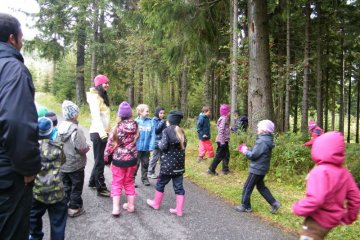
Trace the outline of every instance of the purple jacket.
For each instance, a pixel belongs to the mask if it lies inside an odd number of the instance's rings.
[[[225,142],[229,142],[230,140],[230,121],[229,117],[225,116],[221,116],[218,120],[217,122],[218,134],[216,138],[216,142],[218,142],[221,144],[225,144]]]

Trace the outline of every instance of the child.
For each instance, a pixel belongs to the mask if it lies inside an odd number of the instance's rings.
[[[213,147],[211,142],[210,123],[211,110],[209,106],[204,106],[201,113],[199,114],[197,124],[197,130],[199,141],[199,150],[198,148],[199,153],[198,156],[197,161],[200,162],[204,159],[204,157],[208,152],[208,157],[210,158],[214,157],[214,152]]]
[[[274,147],[273,137],[272,132],[273,134],[275,126],[273,122],[269,120],[261,120],[257,125],[257,132],[256,143],[253,149],[248,149],[248,147],[244,144],[239,145],[239,151],[245,155],[251,162],[250,164],[249,175],[245,183],[243,190],[242,196],[241,205],[236,207],[236,210],[240,212],[252,212],[250,199],[252,192],[255,186],[256,186],[259,192],[272,207],[270,212],[274,214],[280,208],[281,204],[275,200],[270,191],[265,185],[264,180],[266,173],[269,171],[272,150]]]
[[[317,138],[312,147],[311,152],[311,156],[316,165],[310,172],[307,177],[306,192],[306,197],[302,199],[293,205],[292,210],[295,215],[301,216],[305,216],[304,226],[301,235],[301,239],[324,239],[330,230],[340,224],[352,224],[357,218],[360,207],[360,192],[353,178],[347,169],[343,165],[345,158],[345,147],[344,138],[340,132],[328,132]]]
[[[32,207],[30,215],[30,234],[29,239],[42,239],[44,235],[42,231],[42,217],[47,210],[49,215],[51,231],[51,239],[65,239],[65,230],[67,218],[67,205],[64,199],[64,189],[60,174],[61,165],[65,162],[65,158],[61,144],[50,139],[53,129],[52,121],[45,117],[38,118],[39,136],[39,140],[41,155],[41,160],[42,166],[41,170],[36,177],[33,190],[33,198]]]
[[[37,110],[38,118],[43,117],[49,112],[47,108],[45,107],[39,107]]]
[[[318,137],[324,133],[323,129],[322,129],[318,126],[314,120],[310,120],[308,125],[308,129],[311,135],[311,139],[308,142],[304,143],[304,146],[312,146],[312,145],[317,137]]]
[[[62,105],[62,112],[65,119],[59,126],[58,133],[58,138],[64,145],[64,151],[66,158],[66,162],[62,167],[61,174],[65,189],[65,196],[69,206],[68,213],[69,217],[75,217],[79,216],[85,212],[83,208],[83,201],[81,196],[82,194],[84,182],[84,170],[86,163],[86,154],[90,148],[86,141],[85,135],[78,125],[79,107],[70,101],[65,100]]]
[[[147,176],[149,164],[150,151],[153,151],[155,148],[155,130],[152,119],[148,117],[149,115],[149,106],[145,104],[139,104],[136,109],[139,116],[134,120],[137,122],[139,130],[139,137],[136,142],[137,152],[138,166],[135,172],[134,178],[136,177],[137,171],[141,163],[141,177],[142,183],[146,186],[151,186]]]
[[[113,199],[113,206],[112,215],[115,217],[119,217],[120,213],[120,207],[119,207],[122,190],[123,188],[127,196],[128,202],[123,205],[123,208],[129,212],[134,212],[134,202],[136,193],[135,190],[134,180],[133,176],[137,168],[137,158],[136,143],[138,130],[137,123],[131,118],[132,116],[131,106],[126,102],[122,102],[119,106],[118,113],[120,120],[110,135],[105,149],[104,156],[105,164],[110,164],[110,155],[112,158],[112,163],[111,167],[112,175],[112,184],[111,195]]]
[[[56,141],[57,137],[58,130],[57,127],[58,122],[56,114],[53,112],[49,112],[45,114],[45,117],[49,118],[53,123],[53,128],[52,135],[50,137],[51,140]]]
[[[183,129],[178,126],[183,116],[181,112],[173,110],[169,112],[167,120],[169,125],[163,132],[162,140],[159,143],[159,148],[161,152],[160,174],[157,182],[154,200],[147,199],[147,204],[153,208],[158,209],[160,208],[163,197],[165,186],[172,180],[174,189],[176,196],[176,209],[170,209],[170,212],[179,216],[183,216],[184,198],[185,191],[183,187],[183,175],[185,171],[185,158],[186,138]]]
[[[162,135],[162,131],[166,128],[166,122],[164,118],[165,116],[165,111],[163,107],[160,106],[155,109],[155,116],[152,120],[155,128],[155,149],[153,152],[151,160],[150,158],[148,173],[148,178],[152,178],[156,180],[157,176],[155,173],[155,169],[157,162],[160,158],[160,151],[158,147],[158,144],[161,139]]]
[[[222,173],[225,175],[229,173],[229,165],[228,167],[229,162],[230,154],[228,145],[230,140],[230,106],[226,104],[222,104],[220,107],[220,113],[221,115],[217,122],[218,134],[216,138],[216,142],[218,146],[216,151],[216,155],[214,159],[207,172],[209,174],[215,176],[217,175],[216,170],[217,167],[220,162],[223,161],[222,168]]]
[[[239,131],[245,132],[247,131],[248,123],[248,119],[246,115],[241,115],[240,117],[240,114],[238,110],[235,110],[233,114],[234,118],[234,126],[230,129],[235,133]]]

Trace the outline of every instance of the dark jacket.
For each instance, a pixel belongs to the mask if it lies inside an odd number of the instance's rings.
[[[164,130],[162,134],[162,138],[159,143],[159,148],[161,152],[161,158],[160,175],[182,175],[185,171],[185,150],[181,148],[180,141],[177,137],[175,130],[176,125],[171,125]],[[186,146],[186,137],[185,139],[185,148]]]
[[[197,126],[197,130],[198,136],[200,140],[208,140],[211,138],[210,127],[210,120],[204,113],[200,113],[198,117]],[[205,134],[208,137],[204,137]]]
[[[270,165],[271,156],[272,150],[275,146],[273,140],[273,135],[271,134],[260,134],[262,135],[257,135],[256,140],[255,147],[251,150],[250,148],[249,150],[245,152],[245,156],[251,161],[250,166],[249,172],[258,175],[264,175],[268,172]]]
[[[157,117],[155,117],[152,119],[155,130],[155,149],[158,149],[158,145],[160,140],[161,140],[162,136],[162,132],[166,127],[166,121],[161,119]]]
[[[37,114],[36,108],[34,102],[34,87],[30,73],[24,64],[24,60],[20,52],[7,43],[0,42],[0,175],[8,174],[14,171],[23,176],[32,176],[37,174],[41,168],[41,163],[38,139]]]

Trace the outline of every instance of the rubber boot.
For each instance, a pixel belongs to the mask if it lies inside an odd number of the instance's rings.
[[[129,196],[131,195],[127,196],[128,202],[123,204],[123,209],[124,209],[131,213],[132,211],[133,213],[135,208],[134,203],[135,199],[135,195]]]
[[[172,214],[176,214],[176,215],[181,217],[183,215],[183,211],[185,196],[183,195],[176,195],[176,208],[174,209],[170,209],[170,211]]]
[[[113,199],[113,208],[112,213],[113,217],[119,217],[120,215],[120,196],[114,196]]]
[[[151,207],[155,209],[159,209],[161,205],[163,198],[164,193],[157,191],[155,191],[155,193],[154,200],[148,199],[147,200],[147,204]]]

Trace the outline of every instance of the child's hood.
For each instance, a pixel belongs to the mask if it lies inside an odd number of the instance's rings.
[[[59,136],[61,141],[65,142],[77,128],[77,124],[74,123],[69,121],[64,121],[59,125],[58,132],[58,136]]]
[[[122,122],[118,125],[118,131],[124,132],[126,134],[136,134],[137,128],[137,123],[133,120],[126,120]]]
[[[273,135],[271,134],[261,134],[257,136],[257,141],[261,141],[263,142],[272,149],[276,146],[275,145],[273,139]]]
[[[318,137],[314,142],[312,146],[311,153],[312,160],[317,164],[321,164],[328,163],[340,166],[342,165],[345,159],[345,144],[343,135],[339,132],[331,131],[333,132],[328,132]]]

